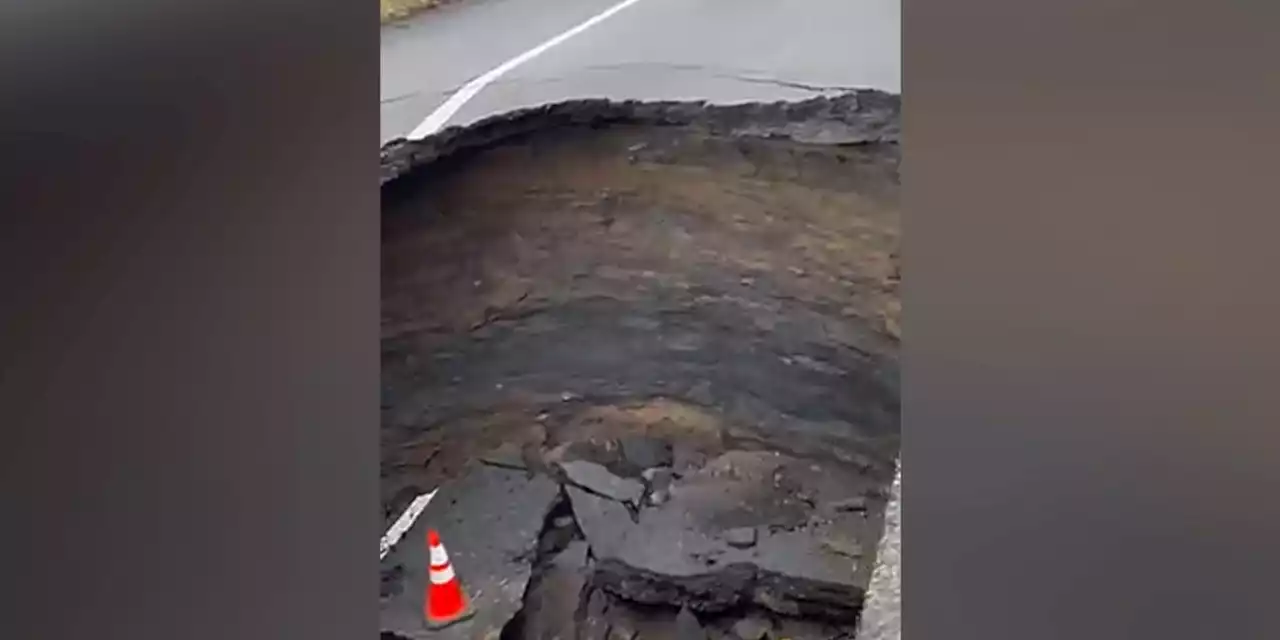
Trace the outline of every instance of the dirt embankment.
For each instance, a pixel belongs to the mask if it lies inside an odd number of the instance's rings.
[[[406,18],[418,12],[437,7],[443,4],[448,0],[380,0],[380,20],[383,25]]]
[[[459,551],[458,574],[511,587],[510,573],[524,575],[493,622],[509,637],[536,638],[570,626],[579,637],[777,637],[851,637],[867,581],[898,446],[899,259],[898,98],[867,92],[789,105],[710,107],[697,103],[572,102],[515,113],[417,142],[393,142],[383,148],[383,509],[392,518],[418,491],[443,484],[440,511],[426,514]],[[512,481],[512,495],[539,486],[525,541],[529,552],[511,554],[505,569],[466,559],[488,544],[472,523],[509,513],[502,501],[466,488],[496,469],[543,479]],[[383,629],[411,637],[414,611],[414,557],[392,555]]]

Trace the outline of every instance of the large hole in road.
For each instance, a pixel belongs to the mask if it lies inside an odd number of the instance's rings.
[[[527,589],[511,615],[502,615],[503,637],[783,637],[851,637],[871,567],[899,444],[899,161],[897,97],[867,92],[788,105],[706,107],[699,104],[575,102],[521,112],[417,142],[384,147],[382,270],[382,507],[390,519],[421,490],[452,483],[480,465],[560,483],[525,557]],[[451,498],[455,512],[468,508],[463,495]],[[410,638],[413,629],[383,629]]]

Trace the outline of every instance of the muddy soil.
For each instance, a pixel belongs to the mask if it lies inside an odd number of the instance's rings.
[[[420,491],[449,483],[480,463],[548,477],[564,485],[546,527],[522,611],[503,637],[789,637],[851,637],[868,571],[899,442],[899,195],[896,97],[869,92],[796,104],[716,108],[693,104],[574,103],[514,114],[419,143],[393,143],[384,150],[382,341],[382,507],[390,520]],[[662,548],[616,543],[667,530],[681,515],[707,548],[702,556],[671,559]],[[770,536],[804,535],[833,553],[791,561],[767,549]],[[737,592],[694,588],[705,576],[718,586],[744,565],[751,578]],[[564,601],[544,585],[573,590],[567,619],[536,603]],[[594,500],[627,505],[626,522],[611,520]],[[832,518],[830,506],[857,502],[856,520]],[[841,604],[807,600],[797,592],[836,593]],[[655,486],[655,474],[670,473],[681,494]],[[842,561],[849,577],[822,573]],[[744,481],[743,469],[768,469]],[[568,565],[569,578],[550,570]]]

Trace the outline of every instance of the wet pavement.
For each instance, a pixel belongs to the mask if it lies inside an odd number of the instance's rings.
[[[483,90],[454,117],[452,124],[465,124],[494,113],[573,98],[704,100],[720,103],[802,99],[865,87],[897,92],[901,86],[901,20],[898,0],[813,0],[805,3],[643,0],[510,72]],[[381,141],[407,134],[466,82],[616,4],[617,0],[464,0],[382,29],[381,62]]]

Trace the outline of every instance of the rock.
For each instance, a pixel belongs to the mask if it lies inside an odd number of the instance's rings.
[[[836,554],[850,558],[857,559],[862,557],[863,553],[861,546],[856,539],[844,535],[836,534],[832,534],[822,539],[821,543],[824,548]]]
[[[403,574],[391,587],[397,594],[380,602],[380,629],[409,639],[468,640],[499,632],[521,608],[532,569],[530,560],[547,517],[560,492],[558,486],[548,478],[472,462],[458,479],[444,485],[405,535],[381,563],[383,567],[403,566]],[[424,627],[422,617],[429,562],[425,540],[427,527],[438,529],[453,567],[471,595],[476,614],[472,619],[432,633]]]
[[[614,623],[609,628],[607,636],[607,640],[635,640],[638,635],[637,631],[622,623]]]
[[[668,500],[669,495],[667,491],[663,490],[658,490],[649,494],[648,499],[648,504],[651,506],[660,506]]]
[[[560,467],[571,483],[599,495],[621,502],[638,505],[644,493],[644,485],[637,480],[617,477],[600,464],[583,460],[560,463]]]
[[[645,470],[642,474],[649,488],[648,504],[652,506],[661,506],[669,497],[669,489],[674,477],[673,471],[667,467],[658,467]]]
[[[638,470],[659,467],[671,466],[673,459],[673,454],[671,445],[657,438],[638,435],[629,435],[620,439],[620,443],[623,459]]]
[[[707,640],[707,635],[701,624],[696,617],[688,607],[683,607],[677,615],[676,620],[676,640]]]
[[[866,496],[855,496],[846,499],[833,502],[827,506],[832,510],[838,512],[845,512],[866,511],[867,501]]]
[[[642,472],[642,476],[649,486],[652,491],[659,491],[667,489],[670,485],[674,477],[674,473],[672,469],[668,467],[658,467],[646,469]]]
[[[723,533],[723,537],[726,543],[733,547],[740,549],[744,549],[754,547],[757,541],[757,530],[753,527],[740,527],[727,530]]]
[[[762,640],[768,636],[772,628],[771,623],[767,620],[757,616],[749,616],[735,622],[732,627],[733,636],[740,640]]]

